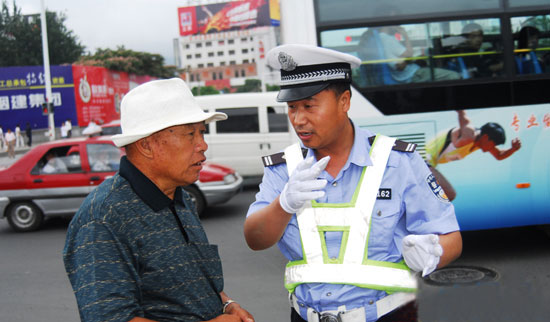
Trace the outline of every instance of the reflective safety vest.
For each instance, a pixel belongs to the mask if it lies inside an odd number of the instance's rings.
[[[412,292],[416,291],[417,281],[403,261],[396,263],[368,259],[368,243],[372,214],[377,195],[391,150],[395,142],[394,138],[378,135],[373,143],[369,153],[373,165],[365,167],[351,202],[338,204],[318,203],[314,200],[304,205],[297,213],[297,220],[300,232],[303,254],[303,259],[289,262],[286,267],[285,276],[285,286],[291,294],[299,284],[308,283],[318,283],[347,284],[365,288],[385,291],[390,293],[399,291]],[[324,233],[329,231],[334,232],[342,232],[340,251],[338,258],[329,258]],[[299,144],[295,144],[284,150],[289,176],[303,158]]]

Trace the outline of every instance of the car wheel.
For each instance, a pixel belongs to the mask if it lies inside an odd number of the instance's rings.
[[[196,207],[197,212],[200,218],[201,215],[202,216],[206,206],[206,202],[202,194],[199,190],[199,189],[194,186],[188,186],[184,187],[185,191],[189,193],[190,196]]]
[[[19,232],[25,232],[37,230],[41,226],[43,222],[44,217],[42,213],[39,208],[32,203],[28,202],[21,202],[13,204],[10,208],[7,216],[8,222],[14,231]]]

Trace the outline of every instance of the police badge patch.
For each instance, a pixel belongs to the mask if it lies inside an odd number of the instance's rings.
[[[438,183],[435,177],[431,173],[426,177],[426,181],[431,190],[437,198],[441,201],[445,202],[449,202],[448,198],[445,193],[443,189]]]
[[[292,57],[288,54],[284,52],[280,52],[278,56],[279,63],[281,64],[281,69],[286,71],[290,71],[294,70],[297,66]]]

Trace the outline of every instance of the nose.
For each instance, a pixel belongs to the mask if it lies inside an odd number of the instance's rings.
[[[291,122],[295,125],[302,125],[306,123],[307,121],[305,114],[300,108],[296,108],[296,109],[293,113],[292,118],[293,122]]]
[[[204,139],[204,136],[202,135],[200,135],[196,142],[195,149],[198,152],[204,152],[208,149],[208,145]]]

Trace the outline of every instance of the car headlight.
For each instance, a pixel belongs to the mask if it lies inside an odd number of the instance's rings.
[[[233,183],[238,180],[237,179],[236,176],[232,173],[225,175],[224,178],[224,182],[225,184],[229,184]]]

